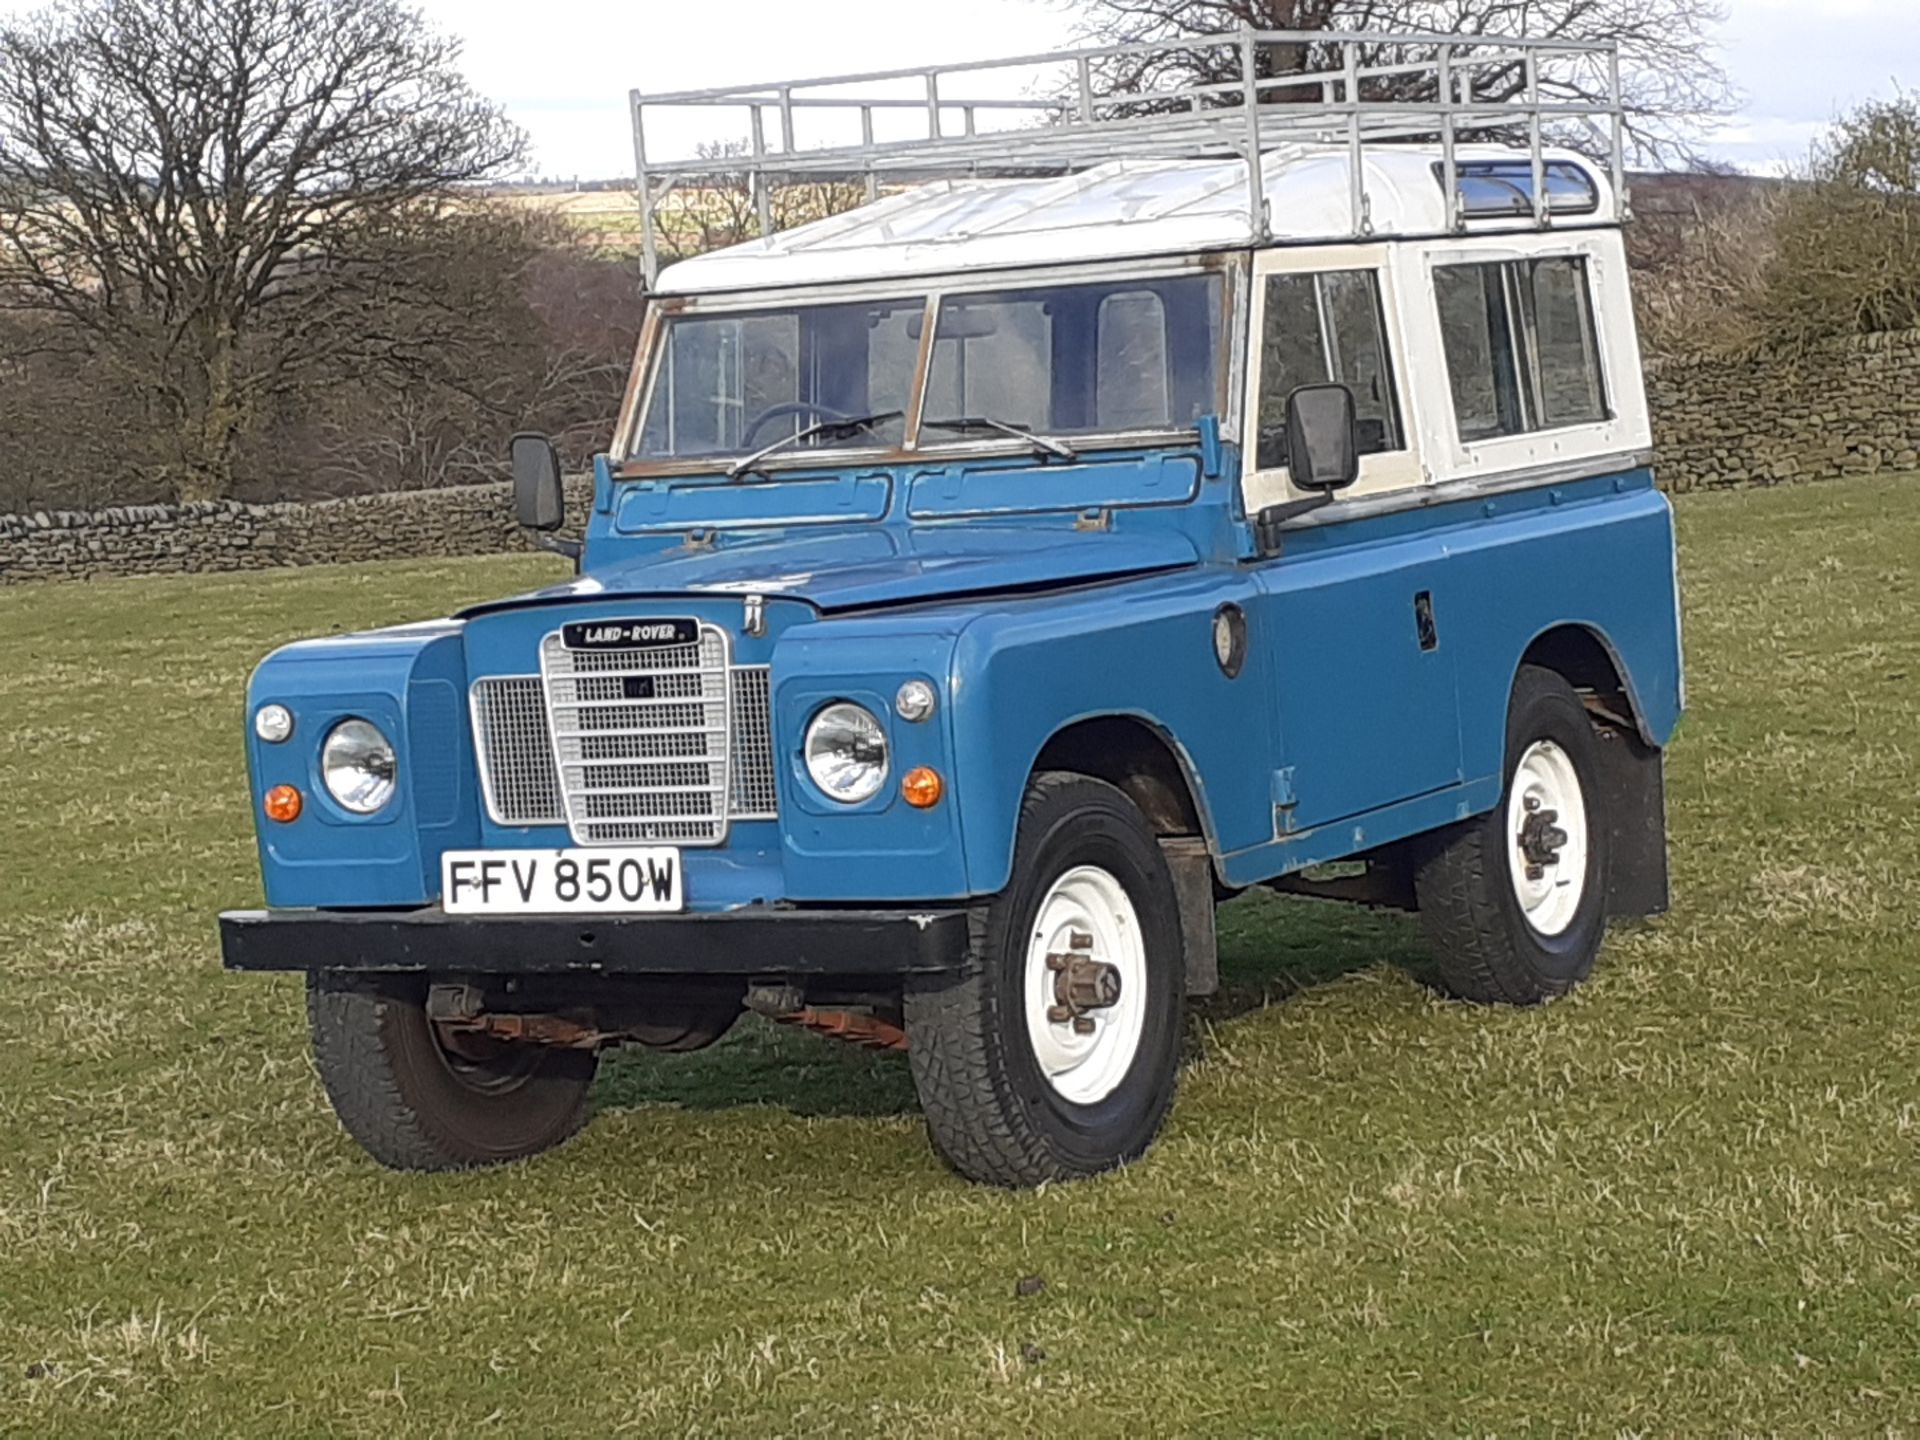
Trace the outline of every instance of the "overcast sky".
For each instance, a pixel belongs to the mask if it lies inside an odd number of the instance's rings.
[[[616,177],[632,173],[632,152],[624,98],[631,87],[655,91],[874,69],[1046,50],[1062,42],[1070,29],[1061,11],[1038,0],[667,0],[418,0],[434,22],[466,40],[466,67],[477,88],[501,101],[533,138],[535,163],[546,176]],[[1746,99],[1744,111],[1711,146],[1718,155],[1748,169],[1773,169],[1804,154],[1809,141],[1835,113],[1862,99],[1920,86],[1920,0],[1729,0],[1731,15],[1723,34],[1727,70]],[[659,135],[659,151],[670,152],[702,137],[691,129]],[[0,12],[38,8],[29,0],[0,0]]]

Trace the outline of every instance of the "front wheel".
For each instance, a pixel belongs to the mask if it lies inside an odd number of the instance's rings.
[[[441,1171],[503,1163],[540,1153],[569,1139],[585,1122],[598,1057],[591,1051],[463,1036],[457,1049],[425,1013],[427,982],[396,977],[372,982],[338,974],[314,973],[308,975],[308,1016],[315,1060],[322,1083],[344,1128],[376,1161],[399,1170]]]
[[[1086,1176],[1134,1160],[1149,1147],[1171,1104],[1177,1078],[1185,970],[1173,879],[1153,832],[1134,803],[1116,787],[1084,777],[1052,772],[1035,778],[1022,805],[1011,884],[973,914],[971,954],[959,975],[912,978],[904,996],[910,1062],[934,1145],[959,1173],[977,1181],[1015,1187]]]
[[[1526,666],[1519,672],[1510,701],[1506,738],[1506,781],[1499,807],[1443,833],[1415,872],[1420,915],[1434,953],[1434,979],[1442,990],[1459,998],[1484,1003],[1539,1004],[1567,992],[1589,975],[1605,933],[1610,830],[1600,806],[1598,739],[1580,698],[1560,675],[1543,668]]]

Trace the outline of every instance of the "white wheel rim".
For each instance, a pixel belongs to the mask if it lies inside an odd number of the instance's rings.
[[[1040,904],[1030,934],[1023,989],[1029,1039],[1043,1075],[1061,1098],[1079,1105],[1095,1104],[1114,1093],[1131,1067],[1143,1034],[1147,996],[1145,947],[1135,908],[1120,881],[1102,868],[1081,865],[1057,878]],[[1114,967],[1120,987],[1115,1002],[1062,1018],[1057,983],[1060,971],[1050,958],[1062,957]]]
[[[1536,741],[1524,751],[1512,777],[1506,815],[1507,847],[1512,885],[1528,924],[1538,933],[1551,937],[1567,931],[1581,907],[1587,882],[1589,830],[1582,786],[1570,756],[1553,741]]]

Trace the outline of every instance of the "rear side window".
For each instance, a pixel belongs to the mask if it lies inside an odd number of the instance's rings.
[[[1604,421],[1609,415],[1586,261],[1583,257],[1555,257],[1537,260],[1439,267],[1435,272],[1435,290],[1455,411],[1463,441],[1473,441]]]
[[[1391,358],[1386,340],[1377,272],[1357,270],[1270,276],[1266,282],[1256,467],[1264,471],[1287,465],[1286,406],[1295,388],[1339,382],[1354,392],[1363,455],[1403,448]]]

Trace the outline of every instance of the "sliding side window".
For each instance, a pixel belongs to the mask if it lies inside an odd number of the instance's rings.
[[[1604,421],[1609,417],[1586,259],[1579,256],[1436,268],[1435,290],[1455,411],[1462,440],[1468,442]]]
[[[1270,276],[1266,281],[1256,467],[1261,470],[1284,468],[1287,462],[1286,410],[1288,398],[1296,388],[1335,382],[1346,384],[1355,395],[1362,455],[1403,449],[1391,359],[1385,333],[1378,275],[1370,270]]]

